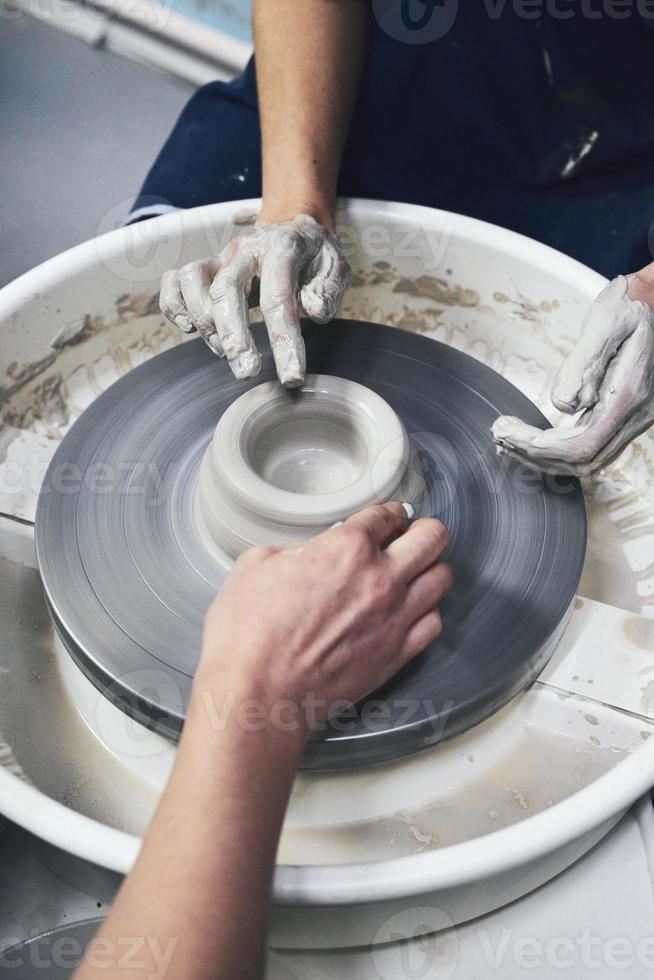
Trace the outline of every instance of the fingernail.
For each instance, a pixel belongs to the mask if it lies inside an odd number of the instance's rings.
[[[333,529],[341,526],[345,523],[344,522],[343,520],[340,520],[331,525],[330,529]]]
[[[186,333],[190,333],[193,329],[190,319],[186,316],[180,314],[174,317],[174,321],[177,327]]]
[[[288,358],[284,364],[278,364],[277,369],[280,382],[286,387],[296,387],[304,383],[304,371],[302,366],[296,357],[292,358]]]
[[[243,379],[254,377],[259,373],[261,362],[260,355],[255,351],[244,351],[239,354],[229,362],[232,371],[236,378]]]
[[[402,506],[406,513],[408,519],[411,520],[415,517],[416,511],[414,506],[409,502],[402,502]]]
[[[300,386],[304,383],[305,377],[305,366],[304,347],[299,351],[293,348],[285,348],[278,344],[273,347],[278,377],[283,386],[287,388],[292,388]]]

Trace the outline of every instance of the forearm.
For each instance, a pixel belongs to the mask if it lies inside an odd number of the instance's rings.
[[[255,679],[219,680],[226,697],[218,704],[209,692],[217,690],[216,682],[199,669],[175,767],[159,807],[147,833],[136,866],[122,888],[100,935],[117,949],[127,936],[140,939],[139,968],[93,969],[92,960],[82,967],[76,980],[163,976],[199,980],[259,980],[263,971],[267,909],[278,839],[293,779],[304,745],[306,731],[284,732],[267,723],[264,716],[249,721],[243,706],[251,702],[265,706],[270,693],[259,689]],[[158,961],[170,958],[164,974]]]
[[[277,846],[294,776],[314,722],[326,720],[332,705],[357,702],[388,680],[440,634],[441,622],[435,607],[451,584],[451,571],[438,560],[448,540],[445,528],[436,521],[422,518],[409,527],[407,506],[396,502],[365,509],[296,548],[252,548],[242,554],[205,617],[203,648],[174,769],[136,862],[99,934],[99,944],[91,943],[75,980],[178,980],[262,980],[267,911]],[[307,719],[301,702],[313,693],[318,714]],[[118,957],[126,942],[137,954],[129,963]]]
[[[332,225],[337,176],[354,104],[364,57],[369,5],[361,0],[254,0],[254,34],[262,139],[263,175],[263,221],[285,220],[301,212],[308,213],[328,227]]]

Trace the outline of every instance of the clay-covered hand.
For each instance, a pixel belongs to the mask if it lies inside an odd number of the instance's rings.
[[[301,545],[285,548],[257,547],[244,552],[236,562],[233,571],[207,614],[197,683],[211,686],[212,679],[226,690],[250,690],[255,681],[265,703],[288,699],[299,705],[307,694],[315,695],[325,707],[315,715],[326,718],[332,705],[355,702],[379,687],[441,632],[441,621],[436,606],[453,581],[450,568],[438,560],[447,542],[447,531],[437,519],[417,519],[410,527],[404,507],[399,502],[369,507]]]
[[[268,331],[279,381],[289,388],[302,384],[305,374],[305,350],[299,322],[298,296],[307,315],[317,323],[326,323],[336,314],[350,279],[350,268],[337,238],[310,215],[299,214],[291,220],[274,223],[257,223],[251,232],[233,239],[217,258],[199,260],[164,274],[161,281],[160,306],[165,316],[185,332],[197,330],[214,353],[227,358],[236,379],[254,378],[260,371],[261,359],[249,327],[248,300],[254,280],[259,279],[260,305]]]
[[[654,264],[629,277],[619,276],[608,284],[589,309],[578,342],[564,363],[555,380],[551,401],[560,410],[571,414],[582,411],[577,424],[570,428],[559,427],[541,430],[513,417],[501,416],[494,423],[492,431],[499,453],[505,453],[532,467],[553,473],[586,476],[607,465],[634,439],[654,423]]]

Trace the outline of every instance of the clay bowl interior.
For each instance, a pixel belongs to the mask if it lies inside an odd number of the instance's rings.
[[[342,403],[332,391],[309,389],[299,392],[299,397],[290,390],[286,412],[278,413],[278,400],[273,397],[246,420],[242,435],[242,459],[266,483],[277,489],[303,495],[318,495],[329,494],[346,488],[362,477],[370,467],[369,417],[355,405]]]
[[[268,382],[251,388],[233,402],[220,419],[201,466],[196,499],[196,518],[203,542],[222,560],[235,558],[248,545],[303,540],[369,504],[395,498],[409,500],[419,494],[414,467],[409,467],[410,443],[399,417],[380,396],[358,383],[327,375],[309,375],[301,389],[284,390],[277,382]]]

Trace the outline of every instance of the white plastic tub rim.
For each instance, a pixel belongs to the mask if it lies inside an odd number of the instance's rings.
[[[554,806],[509,827],[438,850],[373,863],[321,866],[277,866],[274,883],[274,901],[284,905],[343,905],[408,898],[485,879],[537,860],[613,821],[654,784],[654,739],[649,739],[603,776]],[[69,809],[0,768],[0,806],[5,815],[58,848],[119,873],[128,873],[137,855],[141,840]],[[594,296],[604,283],[602,277],[553,249],[481,221],[413,205],[354,200],[347,203],[346,213],[352,220],[412,222],[425,226],[442,225],[463,242],[492,250],[505,261],[531,262],[575,289]],[[138,225],[118,229],[59,255],[0,290],[0,319],[9,330],[12,318],[26,305],[75,280],[80,281],[103,266],[109,279],[132,267],[129,259],[130,239]],[[140,285],[152,287],[165,269],[178,264],[183,251],[178,238],[185,232],[205,232],[218,222],[231,222],[245,209],[257,210],[258,200],[200,207],[181,215],[175,212],[145,222],[161,246],[152,262],[141,270]]]
[[[654,784],[654,740],[650,739],[596,781],[550,808],[511,826],[478,838],[432,851],[381,862],[340,865],[277,866],[273,894],[275,902],[287,905],[340,905],[409,898],[482,880],[542,858],[576,838],[581,838],[603,824],[610,825]],[[74,855],[119,873],[126,874],[134,864],[141,842],[140,838],[114,829],[70,809],[0,768],[0,795],[2,810],[7,817],[48,842]]]

